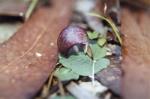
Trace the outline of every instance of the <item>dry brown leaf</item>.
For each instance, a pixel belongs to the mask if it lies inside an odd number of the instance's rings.
[[[53,0],[52,5],[52,7],[40,8],[34,13],[30,20],[26,22],[23,26],[9,41],[5,43],[0,46],[0,95],[0,99],[28,99],[34,96],[36,92],[40,89],[42,85],[46,80],[53,69],[57,60],[57,46],[56,41],[59,33],[68,23],[71,15],[71,11],[72,1],[68,0]],[[66,6],[62,5],[65,3]]]
[[[147,12],[139,12],[141,11],[134,12],[134,13],[126,9],[124,9],[122,15],[122,24],[121,31],[123,32],[124,36],[124,51],[123,56],[122,67],[124,71],[124,76],[122,86],[122,90],[123,98],[126,99],[150,99],[150,81],[149,77],[150,73],[150,41],[149,43],[150,36],[149,32],[150,30],[149,25],[150,27],[150,17]],[[135,13],[137,14],[134,14]]]

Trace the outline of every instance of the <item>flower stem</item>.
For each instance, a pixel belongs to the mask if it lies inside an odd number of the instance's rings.
[[[94,76],[95,70],[95,66],[96,60],[93,60],[92,63],[92,84],[94,87],[95,83],[95,74]]]

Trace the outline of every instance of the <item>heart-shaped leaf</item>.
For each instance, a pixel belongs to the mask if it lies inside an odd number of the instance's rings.
[[[87,32],[88,38],[90,39],[94,39],[98,38],[99,34],[100,33],[94,32]]]
[[[61,81],[69,80],[74,79],[78,79],[79,77],[80,76],[76,73],[75,73],[70,69],[63,67],[56,69],[54,73],[54,76],[58,77]]]
[[[100,38],[100,40],[99,38],[97,42],[99,46],[103,46],[106,42],[106,39],[104,38]]]
[[[105,47],[101,47],[97,44],[90,44],[90,47],[92,51],[93,59],[96,60],[100,60],[98,59],[102,58],[106,56],[106,54],[107,51]]]
[[[92,73],[92,65],[93,61],[86,55],[84,53],[80,53],[77,55],[71,55],[71,56],[67,58],[63,57],[60,58],[59,62],[64,66],[68,68],[72,69],[72,71],[80,75],[87,76],[91,75]],[[100,59],[95,62],[94,73],[96,73],[105,68],[109,65],[109,60],[104,58],[102,58]]]

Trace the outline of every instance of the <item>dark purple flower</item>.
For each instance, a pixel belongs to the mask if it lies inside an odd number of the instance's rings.
[[[69,50],[75,45],[83,45],[87,44],[88,40],[87,41],[87,36],[86,31],[82,28],[78,26],[74,25],[71,25],[69,26],[62,30],[62,31],[59,36],[57,41],[58,47],[58,49],[61,54],[66,56],[67,55],[68,55]]]

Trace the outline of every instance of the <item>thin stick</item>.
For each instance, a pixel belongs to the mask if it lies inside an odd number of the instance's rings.
[[[89,46],[87,42],[85,45],[84,51],[85,55],[87,53],[88,47]]]
[[[60,92],[61,95],[64,96],[65,96],[65,92],[62,84],[60,80],[58,80],[58,84]]]
[[[50,89],[52,82],[54,72],[52,72],[49,78],[47,87],[49,88],[47,89]]]
[[[33,11],[39,0],[31,0],[31,4],[30,4],[28,9],[25,15],[25,20],[27,20],[30,16]]]

